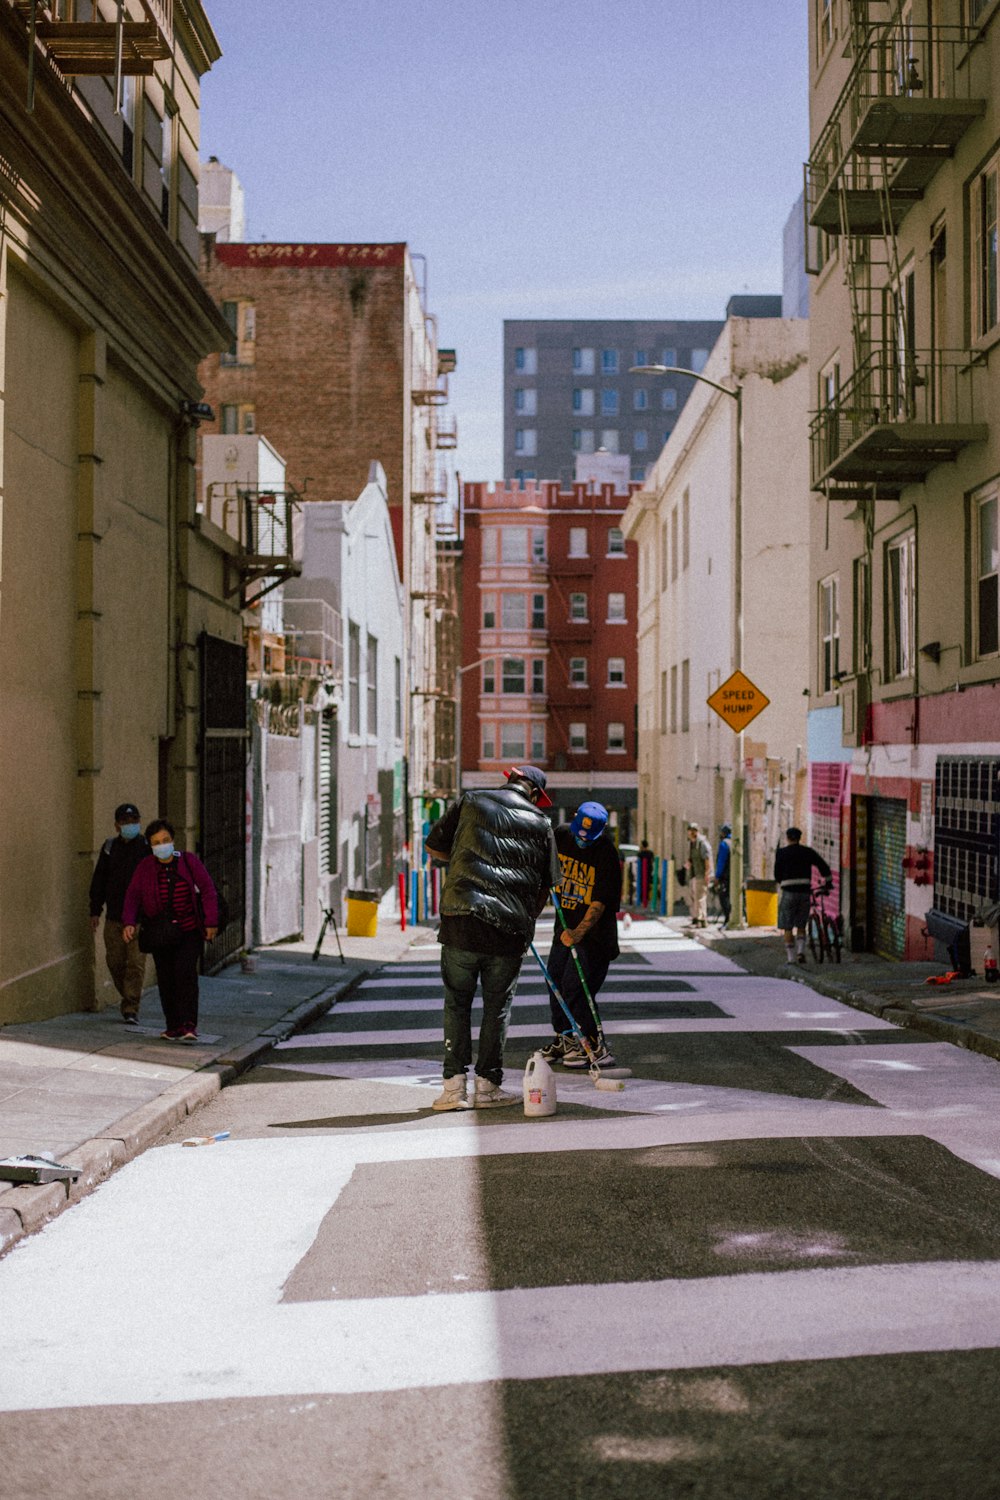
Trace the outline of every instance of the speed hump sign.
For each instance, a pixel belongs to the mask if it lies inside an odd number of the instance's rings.
[[[744,729],[768,706],[770,701],[763,692],[740,671],[735,671],[707,700],[707,704],[737,733]]]

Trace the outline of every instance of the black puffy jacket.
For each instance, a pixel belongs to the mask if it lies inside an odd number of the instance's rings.
[[[508,787],[466,793],[457,807],[457,824],[448,849],[447,839],[435,838],[436,831],[448,822],[448,814],[427,837],[428,845],[448,854],[449,864],[440,906],[442,917],[474,916],[501,931],[531,941],[541,896],[557,883],[559,876],[551,827],[545,815],[519,792]]]

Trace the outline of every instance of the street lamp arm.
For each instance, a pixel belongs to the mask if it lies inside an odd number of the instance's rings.
[[[725,386],[699,373],[687,368],[669,365],[652,364],[629,367],[628,374],[653,375],[675,374],[687,376],[703,383],[722,393],[735,399],[739,399],[740,388]]]

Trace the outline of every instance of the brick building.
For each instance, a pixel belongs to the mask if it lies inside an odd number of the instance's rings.
[[[546,769],[557,820],[566,819],[582,800],[593,797],[607,804],[622,840],[634,833],[636,800],[636,550],[623,536],[620,524],[630,496],[612,487],[529,482],[523,485],[468,483],[463,486],[463,574],[461,776],[463,788],[494,785],[503,770],[525,759]]]

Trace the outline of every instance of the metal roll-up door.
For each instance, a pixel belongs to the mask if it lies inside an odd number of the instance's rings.
[[[903,861],[906,853],[906,803],[901,800],[874,797],[871,801],[870,856],[869,878],[872,906],[872,950],[881,956],[892,959],[900,959],[904,956],[906,923]]]

